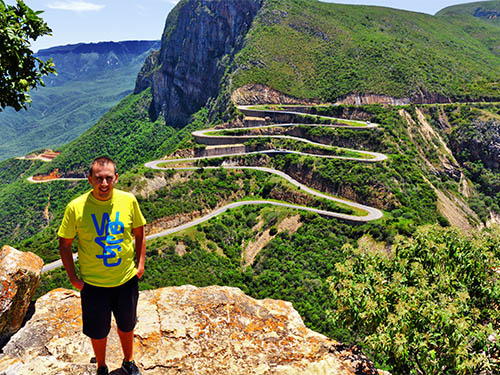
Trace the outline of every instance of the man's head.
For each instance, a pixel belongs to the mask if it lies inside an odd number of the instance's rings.
[[[111,198],[115,183],[118,181],[118,176],[115,162],[110,158],[106,156],[102,156],[95,159],[90,165],[88,173],[88,180],[93,188],[92,194],[97,199],[103,201],[107,200]]]

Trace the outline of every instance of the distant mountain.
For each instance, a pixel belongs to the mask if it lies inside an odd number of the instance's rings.
[[[475,2],[451,6],[443,9],[436,14],[439,16],[468,15],[488,21],[493,23],[500,24],[500,1],[483,1],[481,2]]]
[[[44,78],[46,85],[32,93],[33,101],[32,106],[26,111],[16,112],[9,108],[0,113],[0,160],[10,157],[23,155],[35,149],[59,146],[74,139],[95,123],[99,118],[133,90],[137,74],[146,57],[151,50],[159,48],[159,41],[126,41],[122,42],[107,42],[61,46],[38,51],[37,56],[44,60],[52,57],[59,75]]]

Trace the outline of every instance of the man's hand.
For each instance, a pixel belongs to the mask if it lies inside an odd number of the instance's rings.
[[[139,265],[137,268],[137,274],[136,274],[139,279],[141,279],[144,273],[144,263],[141,268]]]
[[[80,291],[82,290],[84,286],[84,282],[80,279],[76,279],[72,281],[71,280],[72,285],[77,289]]]

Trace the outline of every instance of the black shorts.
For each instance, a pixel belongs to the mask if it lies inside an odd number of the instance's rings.
[[[81,293],[81,297],[83,328],[83,333],[87,336],[93,339],[101,339],[106,337],[109,333],[111,325],[111,312],[114,316],[118,327],[122,332],[131,332],[135,327],[137,320],[138,284],[138,279],[135,275],[134,277],[122,285],[115,287],[98,287],[85,283]]]

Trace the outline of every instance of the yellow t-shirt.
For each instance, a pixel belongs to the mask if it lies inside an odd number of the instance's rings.
[[[65,211],[64,217],[57,235],[63,238],[73,238],[78,234],[78,252],[81,276],[86,283],[97,286],[106,287],[118,286],[126,282],[136,275],[137,271],[135,263],[135,252],[132,229],[143,226],[146,222],[141,212],[137,201],[134,195],[114,188],[112,197],[106,201],[98,200],[89,192],[78,197],[69,203]]]

